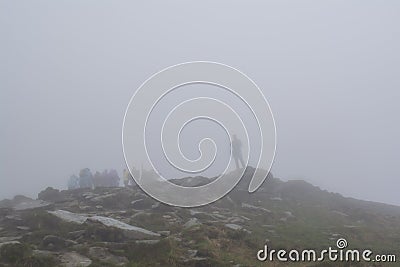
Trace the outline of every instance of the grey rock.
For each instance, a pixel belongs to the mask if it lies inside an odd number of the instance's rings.
[[[108,250],[108,249],[101,247],[90,247],[89,250],[88,254],[90,258],[94,260],[95,259],[100,261],[111,265],[122,266],[128,263],[128,259],[126,257],[118,256],[111,254]]]
[[[19,215],[15,214],[9,214],[11,215],[6,215],[4,218],[8,220],[15,221],[22,221],[22,219]]]
[[[227,220],[229,219],[225,216],[221,214],[216,213],[214,212],[211,216],[216,219],[219,220]]]
[[[14,245],[15,244],[22,244],[18,241],[8,241],[4,242],[0,242],[0,248],[5,245],[9,245],[10,244]]]
[[[34,201],[32,200],[34,199],[20,195],[16,195],[12,200],[8,199],[1,200],[0,203],[0,208],[12,208],[18,204],[24,202]]]
[[[19,230],[25,231],[29,231],[31,229],[29,227],[25,226],[17,226],[16,228]]]
[[[202,214],[206,212],[196,210],[190,209],[189,211],[191,216],[197,215],[198,214]]]
[[[156,244],[160,242],[160,240],[138,240],[136,241],[135,242],[135,243],[140,244],[147,244],[151,245]]]
[[[251,231],[247,229],[243,229],[243,231],[249,234],[253,233]]]
[[[91,199],[98,196],[99,195],[92,192],[86,192],[81,195],[86,199]]]
[[[140,199],[132,201],[131,204],[132,208],[136,209],[137,210],[143,210],[155,208],[155,207],[152,206],[155,204],[154,201],[148,198],[143,198],[145,199]]]
[[[90,221],[98,222],[108,227],[113,227],[122,230],[125,236],[129,238],[138,239],[145,239],[157,237],[160,237],[160,234],[138,227],[130,225],[115,219],[106,217],[98,216],[93,216],[88,219]]]
[[[157,202],[150,207],[153,209],[155,209],[159,207],[160,206],[160,202]]]
[[[188,256],[191,258],[195,257],[197,255],[198,251],[199,250],[188,250]]]
[[[55,255],[57,255],[57,253],[49,251],[41,250],[34,250],[33,249],[32,254],[36,256],[47,257],[51,257]]]
[[[68,252],[66,253],[65,253],[60,256],[60,260],[62,264],[62,266],[67,267],[86,267],[92,264],[92,260],[75,252]]]
[[[169,231],[158,231],[156,232],[163,236],[169,236],[171,232]]]
[[[0,237],[0,243],[14,241],[19,240],[23,237],[21,236],[7,236],[5,237]]]
[[[357,228],[360,226],[356,225],[345,225],[342,227],[349,228]]]
[[[100,202],[102,202],[108,199],[116,197],[118,195],[115,193],[110,193],[108,194],[94,197],[90,199],[91,201],[99,203]]]
[[[136,239],[145,239],[149,238],[160,237],[160,234],[152,232],[148,230],[138,227],[130,225],[119,220],[107,217],[99,216],[93,216],[89,217],[88,215],[82,214],[78,214],[67,211],[61,210],[55,211],[49,211],[49,213],[54,215],[65,221],[80,224],[87,222],[96,222],[100,223],[105,226],[110,227],[116,228],[123,231],[126,237]]]
[[[242,203],[242,208],[247,208],[251,209],[258,210],[269,213],[271,213],[271,211],[267,209],[262,207],[256,206],[246,203]]]
[[[51,188],[53,187],[49,187],[39,193],[38,195],[38,199],[41,200],[48,202],[61,202],[66,201],[66,199],[64,195],[57,189]]]
[[[66,239],[65,242],[65,246],[68,247],[72,247],[78,245],[78,242],[72,240]]]
[[[43,247],[51,250],[55,250],[57,251],[62,249],[66,247],[67,246],[66,243],[65,239],[62,238],[57,236],[51,235],[47,235],[49,236],[45,236],[42,241],[42,245]]]
[[[23,202],[22,202],[15,205],[13,207],[14,210],[19,211],[34,209],[41,208],[49,207],[51,204],[45,201],[41,200],[31,200]]]
[[[183,228],[188,228],[199,225],[202,223],[196,218],[191,218],[190,220],[186,222],[183,226],[185,227]]]
[[[235,224],[231,224],[231,223],[229,224],[225,224],[226,227],[231,229],[234,230],[239,230],[243,229],[243,227],[239,225]]]
[[[74,239],[78,239],[84,236],[86,232],[85,230],[79,230],[77,231],[69,232],[68,235],[69,238]]]
[[[230,223],[236,224],[237,223],[243,223],[244,221],[244,219],[239,217],[233,217],[228,219]]]
[[[274,225],[270,225],[264,224],[261,226],[269,228],[273,228],[276,226]]]
[[[49,211],[47,212],[67,222],[77,223],[78,224],[82,224],[87,220],[88,216],[83,214],[78,214],[63,210],[58,210],[54,211]]]

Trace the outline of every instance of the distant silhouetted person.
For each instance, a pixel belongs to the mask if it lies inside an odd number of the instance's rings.
[[[241,168],[239,166],[239,161],[243,169],[245,166],[242,154],[242,144],[235,134],[234,133],[233,138],[231,143],[232,147],[232,155],[235,161],[236,167],[237,169]]]
[[[80,187],[79,184],[79,179],[76,175],[72,175],[68,181],[68,190],[72,190],[77,189]]]

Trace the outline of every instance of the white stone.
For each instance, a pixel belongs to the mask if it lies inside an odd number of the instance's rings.
[[[231,229],[234,230],[241,230],[243,227],[239,225],[235,224],[225,224],[226,227]]]
[[[202,224],[198,221],[198,219],[196,218],[192,218],[184,224],[184,226],[185,228],[189,228],[194,226]]]
[[[130,225],[115,219],[101,216],[93,216],[88,219],[90,220],[99,222],[106,226],[111,227],[113,227],[126,231],[138,232],[139,233],[150,236],[155,236],[159,237],[161,235],[160,234],[152,232],[148,230],[138,227]]]
[[[55,211],[48,211],[48,213],[52,214],[61,219],[67,222],[70,222],[79,224],[83,224],[88,218],[88,216],[86,215],[73,213],[68,211],[62,210],[57,210]]]
[[[269,213],[271,213],[271,211],[267,209],[262,207],[256,206],[250,204],[244,203],[242,203],[242,207],[245,208],[253,209],[255,210],[259,210]]]

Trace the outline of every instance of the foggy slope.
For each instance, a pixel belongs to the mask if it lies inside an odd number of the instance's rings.
[[[128,188],[109,188],[83,189],[59,191],[49,187],[40,193],[38,201],[21,196],[0,202],[0,251],[7,251],[7,257],[0,259],[6,263],[12,261],[12,247],[18,247],[13,253],[25,253],[16,258],[20,261],[40,261],[43,266],[79,261],[85,266],[91,264],[105,264],[111,266],[124,265],[129,263],[178,266],[206,266],[242,264],[245,266],[258,264],[255,254],[266,243],[273,248],[326,248],[334,245],[338,238],[346,238],[350,247],[369,248],[377,252],[398,252],[400,237],[400,207],[348,198],[335,193],[330,193],[303,181],[292,181],[284,182],[271,175],[258,191],[252,194],[247,193],[248,178],[253,170],[249,168],[241,182],[228,195],[212,204],[197,208],[180,208],[164,205],[147,196],[136,186]],[[187,186],[198,186],[213,180],[203,177],[191,177],[174,180],[175,183]]]

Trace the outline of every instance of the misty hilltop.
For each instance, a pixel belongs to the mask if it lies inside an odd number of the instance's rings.
[[[276,262],[259,262],[255,254],[266,244],[274,249],[308,248],[323,249],[335,245],[338,238],[345,238],[351,248],[370,248],[376,253],[397,253],[400,245],[400,207],[348,198],[335,193],[330,193],[301,180],[285,182],[271,175],[255,193],[247,193],[248,180],[253,170],[249,167],[239,185],[223,198],[211,204],[196,208],[182,208],[169,206],[158,202],[148,196],[137,186],[125,187],[108,187],[92,189],[58,190],[49,187],[41,192],[36,200],[17,195],[14,199],[0,201],[0,266],[259,266],[287,266]],[[213,180],[205,177],[190,177],[173,180],[174,183],[186,186],[200,186]],[[339,266],[324,262],[313,266]],[[305,266],[300,264],[292,266]]]

